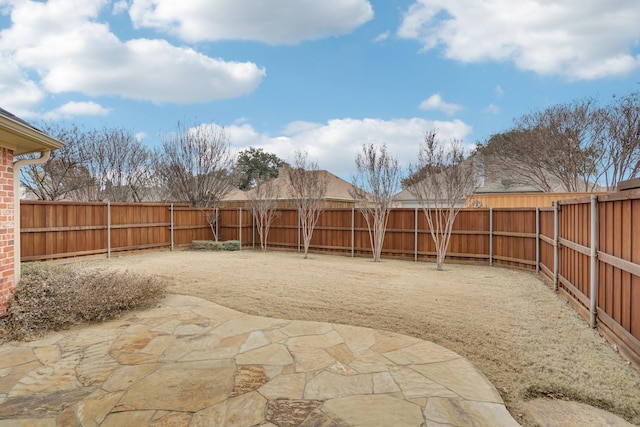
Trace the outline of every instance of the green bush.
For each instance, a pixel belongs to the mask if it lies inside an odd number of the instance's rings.
[[[223,242],[208,240],[193,240],[192,243],[192,249],[197,250],[205,250],[214,251],[223,250]]]
[[[218,251],[222,250],[231,251],[235,251],[240,250],[240,241],[236,240],[232,240],[221,242],[222,241],[202,240],[193,240],[192,243],[192,249],[197,250],[201,250]]]
[[[157,277],[148,277],[125,272],[97,270],[84,270],[38,263],[24,265],[22,276],[10,302],[8,315],[4,320],[2,335],[8,339],[31,339],[50,331],[62,329],[74,324],[112,319],[127,310],[150,305],[164,295],[166,283]]]
[[[224,242],[224,250],[231,251],[237,251],[241,249],[241,244],[239,240],[231,240]]]

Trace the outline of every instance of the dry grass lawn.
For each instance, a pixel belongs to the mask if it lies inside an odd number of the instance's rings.
[[[627,363],[562,300],[533,274],[494,267],[446,264],[444,272],[436,272],[434,264],[392,260],[374,263],[367,259],[313,254],[306,261],[297,253],[273,252],[181,252],[154,252],[83,263],[91,268],[97,266],[158,275],[170,280],[169,292],[197,296],[252,315],[340,323],[388,330],[435,342],[466,357],[480,369],[498,389],[514,417],[524,426],[536,425],[526,413],[524,402],[534,396],[564,397],[601,407],[640,424],[640,374]]]

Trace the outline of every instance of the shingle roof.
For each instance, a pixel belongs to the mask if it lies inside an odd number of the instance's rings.
[[[43,152],[57,149],[63,147],[63,143],[47,135],[39,129],[30,124],[7,110],[0,108],[0,147],[6,148],[12,151],[14,156],[36,152]]]
[[[29,123],[10,112],[0,107],[0,115],[2,115],[8,118],[24,125],[40,132],[42,132],[41,130],[35,127]]]
[[[353,187],[350,183],[325,170],[315,171],[326,176],[328,183],[327,191],[325,195],[325,199],[355,201],[350,192]],[[280,190],[279,199],[290,199],[290,188],[291,184],[287,172],[281,169],[278,177],[273,180]],[[250,189],[246,192],[239,190],[233,190],[222,200],[227,201],[235,201],[248,200]]]

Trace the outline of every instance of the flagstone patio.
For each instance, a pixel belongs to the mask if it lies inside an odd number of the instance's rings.
[[[147,426],[152,427],[185,426],[427,426],[518,426],[506,409],[496,389],[471,363],[457,354],[433,343],[389,332],[334,324],[285,320],[251,316],[193,297],[169,295],[155,308],[129,314],[122,319],[51,334],[37,341],[4,344],[0,348],[0,426]]]

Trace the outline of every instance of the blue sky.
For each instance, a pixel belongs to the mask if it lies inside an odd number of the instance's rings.
[[[46,119],[88,127],[123,127],[137,134],[148,146],[157,146],[160,134],[175,130],[178,121],[188,125],[212,123],[224,127],[234,148],[262,147],[286,160],[292,158],[294,149],[306,149],[320,166],[348,180],[353,172],[355,155],[364,143],[385,143],[404,165],[413,160],[425,132],[436,128],[443,139],[458,138],[470,146],[510,127],[515,117],[550,105],[594,95],[605,104],[613,96],[640,90],[640,7],[637,0],[324,0],[141,0],[119,1],[54,0],[44,1],[0,0],[0,106],[31,122]]]

